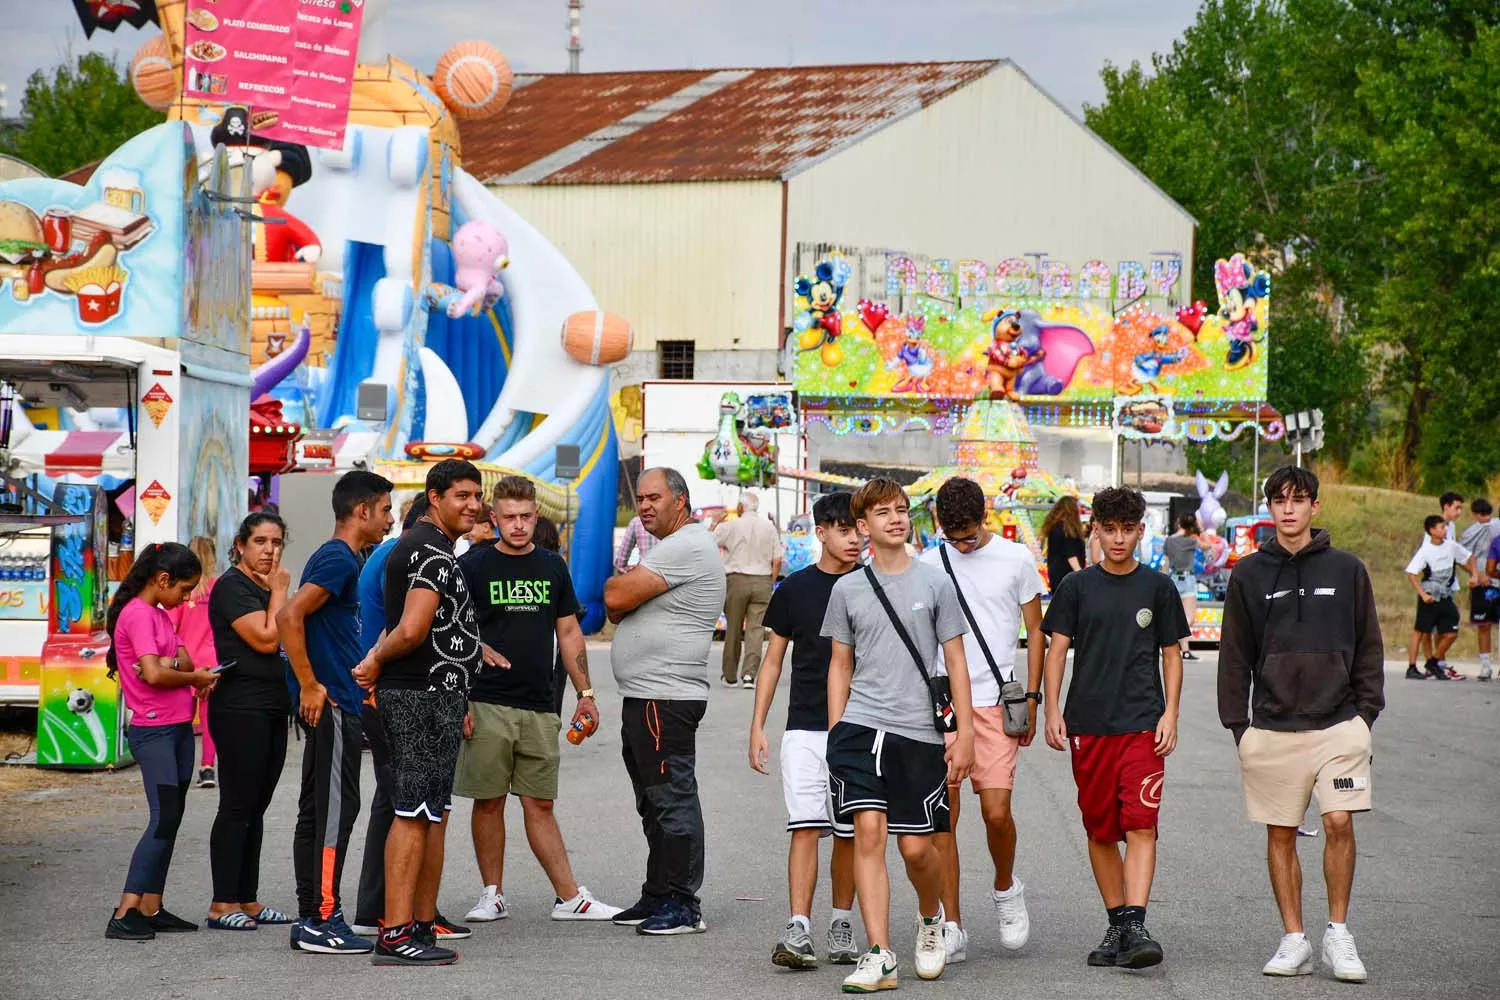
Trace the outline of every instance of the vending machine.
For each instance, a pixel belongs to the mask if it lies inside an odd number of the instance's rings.
[[[124,737],[125,713],[119,680],[108,676],[106,654],[110,644],[105,623],[108,589],[106,566],[108,533],[106,495],[99,485],[57,484],[46,520],[51,522],[51,595],[48,635],[42,650],[37,741],[37,766],[70,769],[108,769],[133,762]]]

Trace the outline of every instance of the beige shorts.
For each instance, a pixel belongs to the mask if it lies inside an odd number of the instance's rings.
[[[974,765],[969,778],[976,792],[992,789],[1013,790],[1020,746],[1019,739],[1004,734],[1004,706],[975,707],[972,712],[974,732]],[[956,740],[956,734],[948,733],[945,737],[945,743],[950,744]]]
[[[1247,813],[1253,823],[1296,828],[1302,823],[1311,795],[1316,792],[1320,814],[1337,811],[1359,812],[1371,810],[1371,732],[1363,719],[1359,716],[1324,730],[1284,732],[1253,728],[1246,730],[1238,747]]]
[[[558,739],[561,723],[558,715],[480,702],[470,702],[468,708],[473,721],[473,736],[462,744],[455,774],[453,792],[458,796],[476,799],[494,799],[513,794],[541,800],[555,800],[557,796],[560,753]]]

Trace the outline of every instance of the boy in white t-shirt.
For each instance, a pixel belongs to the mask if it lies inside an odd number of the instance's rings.
[[[1408,679],[1420,680],[1427,676],[1442,680],[1466,678],[1446,664],[1445,655],[1458,636],[1459,612],[1452,596],[1458,567],[1473,576],[1475,572],[1473,554],[1448,536],[1448,520],[1442,515],[1430,515],[1423,523],[1427,536],[1404,570],[1419,598],[1409,651]],[[1425,674],[1416,667],[1415,659],[1423,637],[1431,635],[1432,655],[1425,661]]]
[[[946,543],[926,550],[919,559],[949,573],[962,600],[970,630],[963,638],[973,700],[975,762],[970,778],[979,798],[995,873],[991,899],[1000,921],[1000,942],[1009,951],[1023,947],[1029,936],[1029,919],[1022,881],[1013,874],[1017,834],[1010,807],[1019,751],[1033,740],[1047,642],[1041,630],[1043,584],[1033,555],[1026,547],[1000,537],[986,527],[986,498],[978,482],[960,476],[945,480],[936,495],[935,514]],[[942,899],[945,913],[944,939],[949,964],[966,959],[967,932],[962,928],[956,824],[959,811],[959,785],[949,786],[950,832],[934,837],[945,864]],[[1026,702],[1030,730],[1018,737],[1005,734],[1001,684],[1015,679],[1016,642],[1024,619],[1028,636]]]

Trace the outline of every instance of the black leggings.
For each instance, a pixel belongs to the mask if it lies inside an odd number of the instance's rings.
[[[127,737],[131,754],[139,765],[149,808],[149,822],[133,853],[124,889],[127,894],[159,894],[163,891],[184,809],[185,797],[191,780],[195,751],[191,722],[158,726],[128,726]]]
[[[208,722],[218,753],[219,808],[211,831],[210,848],[214,903],[257,902],[264,814],[270,805],[284,764],[288,741],[288,721],[285,713],[225,710],[213,706]]]

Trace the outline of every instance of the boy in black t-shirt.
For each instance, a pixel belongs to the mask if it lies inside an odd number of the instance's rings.
[[[749,741],[749,766],[766,775],[770,748],[764,731],[789,641],[792,645],[792,673],[787,723],[781,743],[781,772],[791,840],[788,869],[791,918],[771,957],[775,965],[791,969],[812,968],[817,964],[811,936],[811,906],[817,879],[819,838],[832,830],[828,809],[828,772],[826,756],[828,734],[827,681],[833,642],[820,634],[833,584],[856,567],[861,544],[847,493],[840,492],[820,498],[813,507],[816,534],[822,548],[818,562],[787,577],[772,594],[764,619],[771,634],[759,673]],[[852,840],[841,837],[834,839],[831,866],[833,912],[828,931],[828,960],[833,964],[854,964],[859,956],[853,942],[852,911],[854,896]]]
[[[465,919],[470,922],[489,922],[508,916],[503,890],[506,797],[513,794],[520,799],[527,840],[557,893],[551,919],[609,921],[620,909],[601,902],[575,880],[553,807],[558,792],[560,715],[553,708],[555,645],[579,695],[572,723],[600,720],[589,678],[585,641],[576,614],[578,603],[562,556],[534,544],[538,515],[534,483],[522,476],[501,477],[492,494],[492,508],[497,534],[466,551],[459,563],[476,607],[481,639],[509,663],[505,669],[479,672],[470,688],[465,733],[454,782],[454,794],[473,799],[472,836],[484,891]]]
[[[1161,963],[1163,951],[1144,926],[1155,862],[1158,817],[1164,776],[1164,758],[1175,749],[1182,668],[1180,641],[1190,635],[1185,614],[1171,579],[1142,566],[1134,556],[1142,534],[1146,503],[1140,492],[1109,487],[1093,497],[1094,533],[1103,547],[1103,562],[1067,576],[1057,588],[1042,624],[1051,641],[1045,668],[1046,740],[1057,751],[1071,746],[1073,769],[1093,873],[1108,912],[1109,927],[1100,946],[1088,955],[1088,965],[1142,968]],[[1065,709],[1057,708],[1069,648],[1074,649],[1074,668]],[[1124,861],[1116,844],[1126,842]]]

